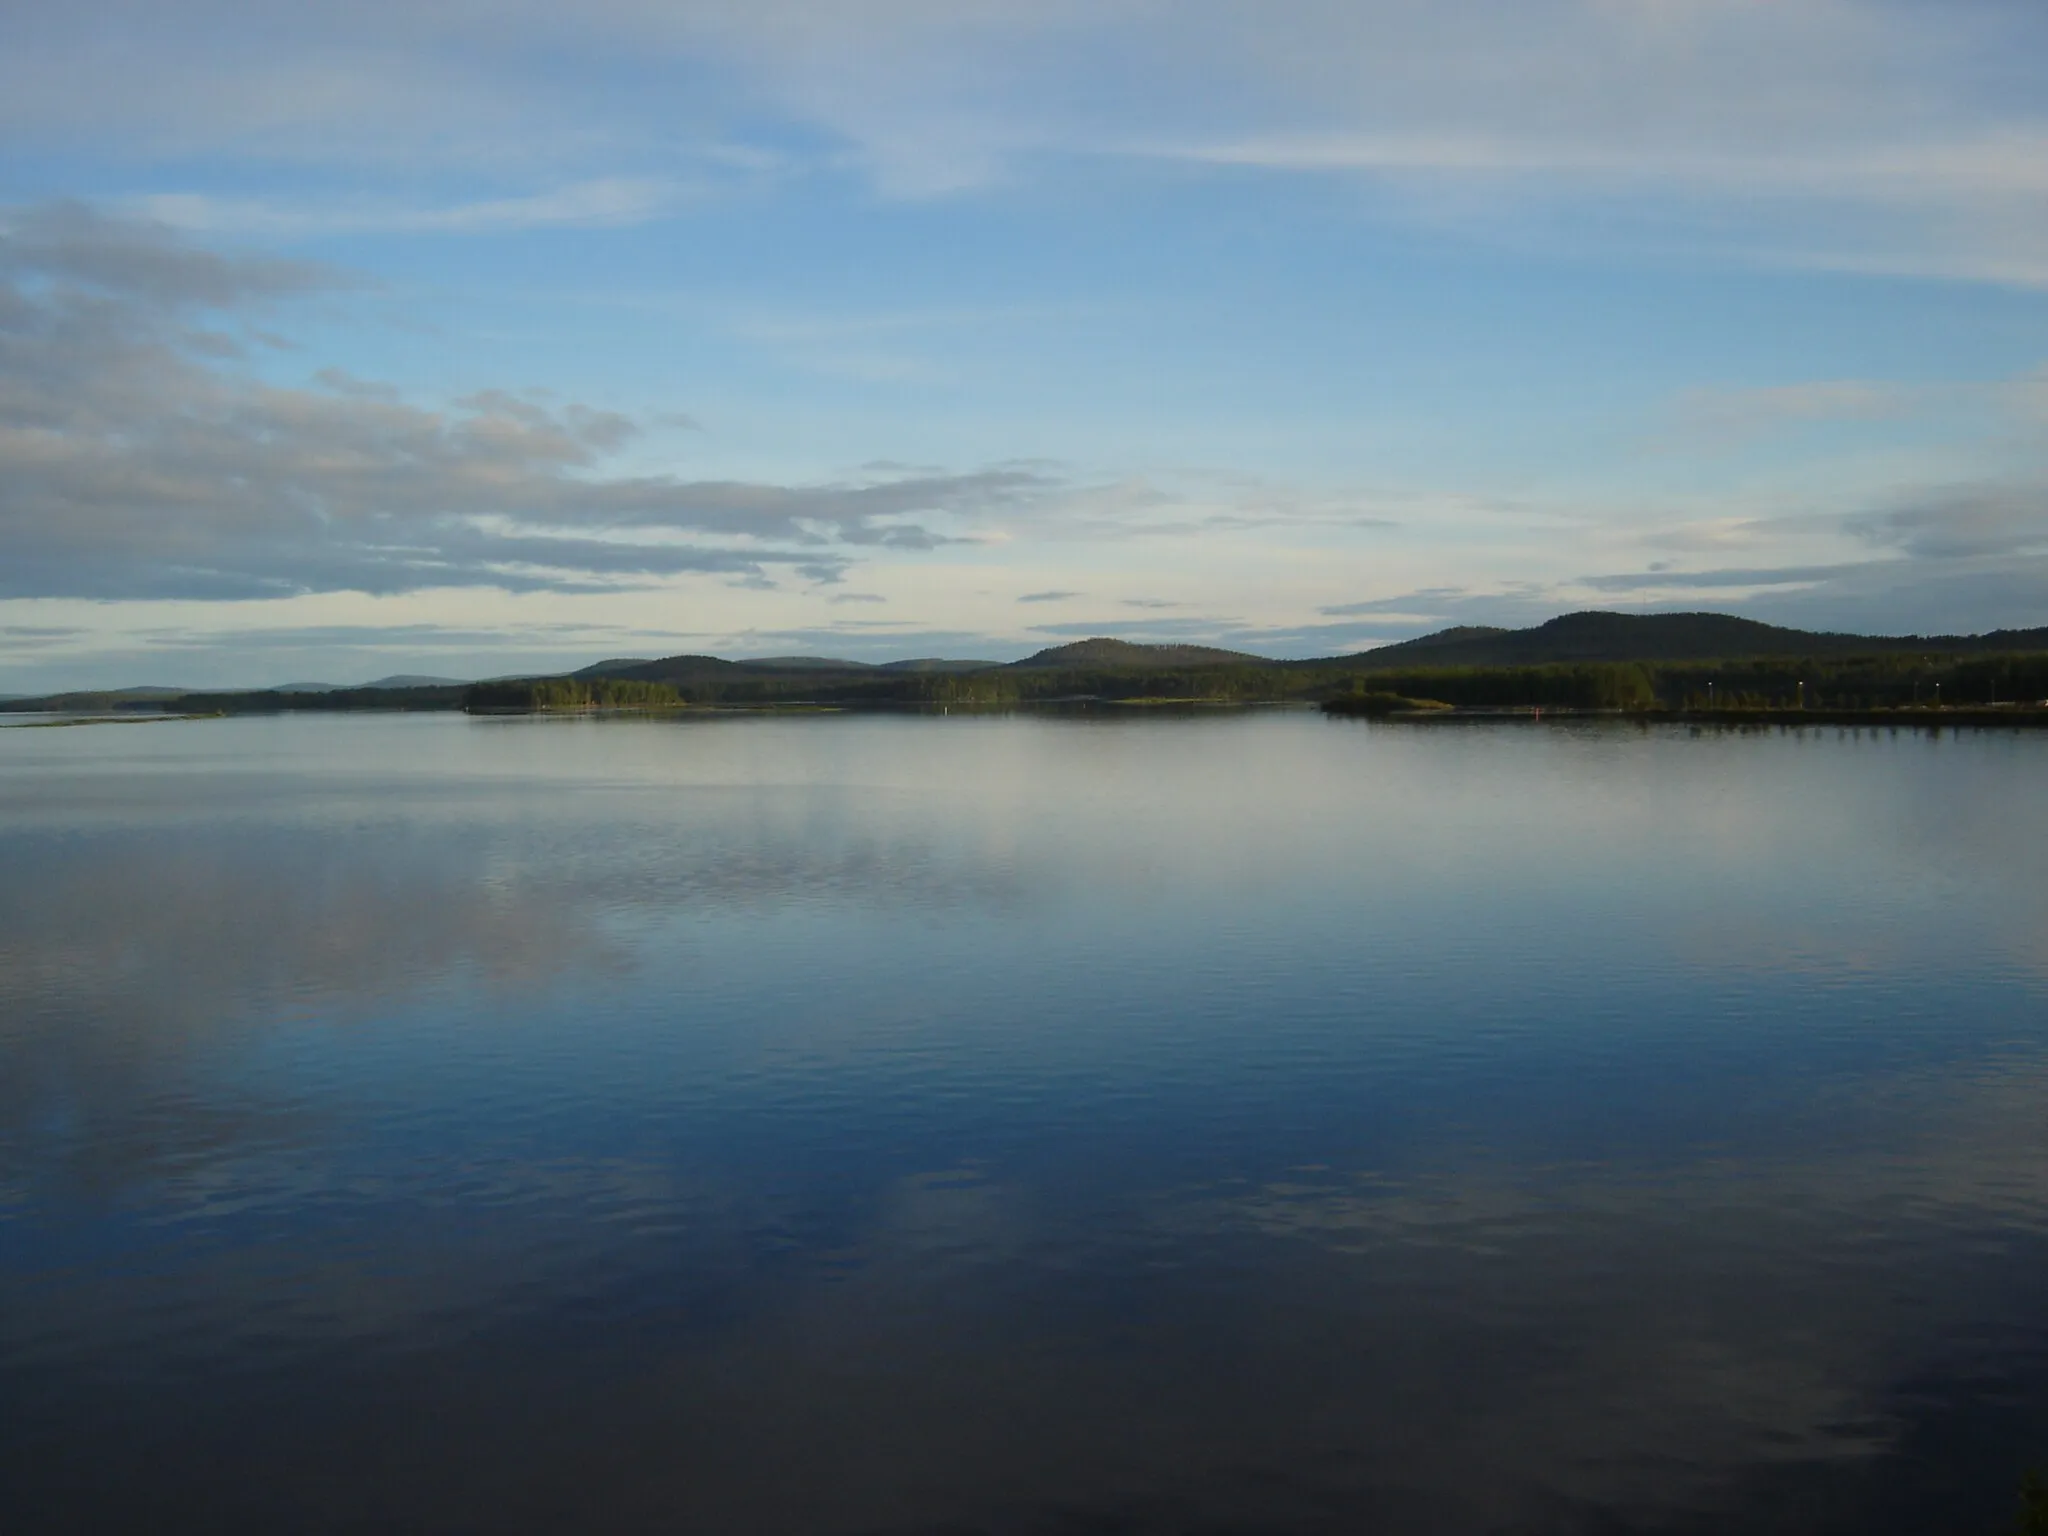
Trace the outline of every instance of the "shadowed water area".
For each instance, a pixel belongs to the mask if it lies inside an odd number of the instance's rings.
[[[1185,715],[474,720],[455,716],[201,720],[134,729],[0,730],[0,1530],[45,1531],[1331,1532],[1977,1532],[2006,1518],[2021,1471],[2048,1464],[2048,747],[2041,733],[1708,732],[1602,724],[1411,728],[1276,711]]]

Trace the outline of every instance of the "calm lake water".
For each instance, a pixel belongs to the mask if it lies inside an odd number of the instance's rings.
[[[1162,716],[473,720],[455,716],[253,719],[0,731],[0,1530],[883,1533],[1338,1532],[1978,1532],[2008,1517],[2019,1476],[2048,1446],[2048,734],[1648,731],[1626,725],[1376,725],[1283,710]]]

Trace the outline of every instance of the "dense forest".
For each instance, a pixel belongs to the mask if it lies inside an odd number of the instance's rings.
[[[1369,673],[1351,678],[1337,697],[1391,695],[1461,707],[1538,707],[1584,709],[1648,709],[1660,702],[1650,670],[1633,662],[1532,667],[1436,668]]]
[[[80,691],[0,702],[0,712],[68,712],[91,713],[159,712],[183,714],[307,712],[341,712],[359,710],[435,711],[461,709],[468,688],[457,684],[428,686],[341,688],[317,692],[254,690],[206,692],[158,688],[130,690]]]
[[[463,707],[473,711],[553,712],[613,709],[658,709],[679,707],[684,701],[676,688],[669,684],[631,679],[549,678],[474,684],[464,694]]]

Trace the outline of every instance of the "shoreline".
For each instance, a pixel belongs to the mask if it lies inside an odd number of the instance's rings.
[[[1321,705],[1322,712],[1333,717],[1392,720],[1404,723],[1443,722],[1586,720],[1604,719],[1639,723],[1732,726],[1856,726],[1925,728],[1946,726],[2048,728],[2048,708],[2013,706],[1962,706],[1938,708],[1872,709],[1835,708],[1747,709],[1738,708],[1625,710],[1527,706],[1371,711],[1346,707],[1346,701],[1337,698]]]

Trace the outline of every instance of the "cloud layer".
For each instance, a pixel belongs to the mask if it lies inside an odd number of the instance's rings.
[[[477,584],[515,590],[600,590],[685,572],[835,582],[858,550],[928,550],[949,540],[919,519],[1007,506],[1047,493],[1053,483],[1041,470],[1006,467],[965,475],[891,475],[845,483],[786,485],[606,474],[607,459],[641,430],[624,415],[495,389],[439,410],[407,403],[388,389],[324,369],[312,388],[268,384],[248,362],[266,344],[256,322],[283,300],[337,292],[352,280],[312,264],[201,250],[159,227],[61,204],[17,215],[0,228],[0,536],[10,556],[0,568],[0,597],[249,598],[344,589],[378,594]]]
[[[443,208],[355,197],[369,226],[456,229],[655,218],[687,187],[837,163],[854,165],[885,190],[918,196],[975,187],[1059,157],[1157,157],[1224,168],[1363,176],[1431,218],[1602,206],[1667,237],[1795,264],[2048,284],[2048,99],[2036,61],[2048,52],[2048,13],[2016,0],[1936,6],[1904,0],[1472,0],[1431,8],[1390,0],[1044,2],[848,0],[844,3],[600,0],[566,13],[528,0],[306,3],[284,18],[255,0],[207,0],[175,8],[115,0],[86,9],[29,3],[0,25],[0,130],[18,144],[170,161],[208,155],[259,165],[480,178],[501,192],[452,196]],[[202,223],[237,217],[273,228],[301,216],[261,201],[161,203]]]

